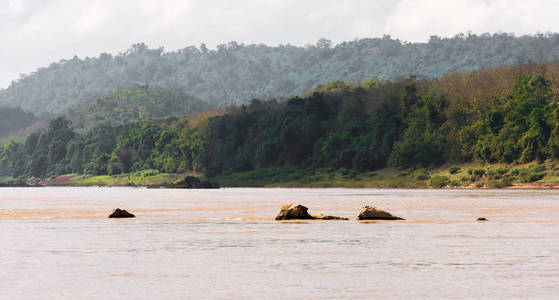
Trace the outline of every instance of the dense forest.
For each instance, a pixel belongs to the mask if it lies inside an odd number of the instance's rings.
[[[559,34],[552,34],[516,37],[505,32],[491,35],[460,34],[452,38],[433,37],[426,43],[407,43],[390,37],[361,39],[333,45],[329,40],[321,39],[316,44],[303,47],[288,45],[271,46],[261,45],[245,45],[232,42],[218,46],[212,50],[203,45],[165,53],[164,48],[151,49],[143,44],[135,44],[126,51],[115,56],[105,53],[95,58],[61,60],[22,77],[11,84],[9,88],[0,91],[0,105],[19,107],[40,116],[52,116],[64,113],[78,103],[110,93],[116,90],[137,85],[148,85],[185,92],[214,105],[225,105],[245,103],[253,99],[281,98],[295,96],[330,81],[363,82],[367,79],[394,80],[413,75],[427,79],[437,78],[450,72],[466,72],[499,66],[533,62],[538,63],[556,62],[559,57]]]
[[[57,117],[49,122],[48,130],[31,135],[25,140],[13,140],[0,150],[0,176],[15,178],[43,178],[72,173],[97,175],[118,174],[147,169],[170,173],[199,172],[211,177],[221,174],[287,165],[306,170],[330,167],[364,172],[390,166],[405,169],[436,166],[444,163],[481,162],[525,163],[559,158],[559,65],[522,65],[461,74],[450,74],[435,80],[411,78],[393,81],[369,80],[361,84],[332,82],[300,96],[281,101],[252,101],[248,104],[184,117],[139,121],[116,126],[102,124],[82,133],[75,132],[67,118]]]

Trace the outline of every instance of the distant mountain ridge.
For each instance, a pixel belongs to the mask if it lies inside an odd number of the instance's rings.
[[[541,63],[553,62],[559,60],[559,34],[553,33],[517,37],[504,33],[477,35],[461,34],[451,38],[432,37],[428,43],[407,43],[390,37],[361,39],[334,45],[328,40],[322,39],[315,45],[303,47],[284,45],[273,47],[262,45],[244,45],[233,42],[219,46],[214,50],[208,50],[203,44],[199,48],[189,47],[173,52],[165,52],[162,48],[150,49],[144,44],[135,44],[126,52],[113,56],[105,53],[96,58],[61,60],[15,81],[6,89],[0,91],[0,105],[18,107],[39,115],[44,114],[51,115],[63,113],[71,107],[88,99],[104,95],[119,89],[135,85],[147,85],[186,92],[209,103],[219,105],[234,103],[244,103],[252,99],[280,98],[300,94],[321,84],[336,80],[359,82],[369,78],[387,79],[391,80],[412,75],[429,78],[437,78],[449,72],[465,72],[499,66],[530,62]]]

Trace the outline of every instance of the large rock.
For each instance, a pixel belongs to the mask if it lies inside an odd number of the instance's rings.
[[[320,214],[316,215],[308,213],[308,208],[304,206],[296,204],[288,204],[283,206],[282,206],[281,210],[275,219],[278,220],[301,220],[310,219],[333,220],[349,220],[346,218],[338,217],[334,216],[322,215]]]
[[[202,182],[197,178],[193,176],[186,176],[184,179],[173,186],[174,188],[193,189],[216,189],[220,188],[219,184],[215,183],[216,182],[204,181]]]
[[[358,216],[359,221],[360,220],[404,220],[404,219],[393,215],[388,212],[385,211],[375,207],[370,206],[366,206],[364,207],[363,207]]]
[[[136,216],[130,213],[125,210],[120,210],[122,209],[116,208],[109,216],[109,218],[133,218]]]

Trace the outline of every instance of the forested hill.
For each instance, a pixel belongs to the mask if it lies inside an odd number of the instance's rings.
[[[188,115],[208,109],[208,105],[200,100],[184,93],[175,91],[158,88],[151,88],[147,86],[137,86],[132,88],[122,89],[114,92],[108,95],[92,99],[81,103],[70,109],[65,115],[71,122],[73,128],[79,130],[88,129],[98,124],[103,124],[111,126],[116,126],[135,121],[149,119]]]
[[[38,120],[32,113],[24,111],[19,108],[7,107],[0,107],[0,137],[6,136],[13,132],[24,128],[32,124]]]
[[[477,35],[468,34],[449,38],[432,37],[428,43],[408,43],[386,37],[362,39],[333,45],[328,40],[322,39],[315,45],[303,47],[284,45],[273,47],[262,45],[244,45],[233,42],[219,46],[214,50],[208,50],[203,44],[199,48],[189,47],[173,52],[165,52],[162,48],[150,49],[143,44],[136,44],[126,51],[115,56],[103,54],[96,58],[62,60],[23,77],[12,83],[10,87],[0,92],[0,105],[16,106],[40,115],[45,112],[57,114],[62,113],[77,103],[134,85],[147,85],[183,91],[212,104],[245,103],[253,98],[264,99],[297,95],[324,83],[335,80],[359,82],[369,78],[388,79],[392,80],[410,75],[431,78],[437,78],[449,72],[461,72],[511,64],[532,62],[543,63],[556,61],[559,57],[559,34],[552,34],[515,37],[509,34]]]
[[[323,168],[350,170],[355,173],[365,173],[388,165],[400,168],[419,168],[451,163],[473,162],[517,164],[559,159],[559,64],[506,67],[465,74],[450,74],[433,81],[414,79],[387,81],[369,80],[362,84],[332,82],[304,95],[283,101],[265,101],[253,100],[250,104],[183,118],[146,120],[113,127],[102,124],[82,133],[73,132],[70,122],[62,117],[51,120],[47,130],[30,135],[26,140],[13,140],[0,149],[0,176],[10,181],[33,177],[46,178],[63,174],[116,175],[137,171],[153,170],[169,173],[201,172],[211,177],[256,169],[288,167],[291,173],[302,175]],[[523,180],[532,181],[541,179],[543,170],[539,167],[531,174],[508,174],[512,176],[525,176]],[[559,176],[559,167],[554,170]]]

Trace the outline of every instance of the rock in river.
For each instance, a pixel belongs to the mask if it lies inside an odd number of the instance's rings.
[[[220,188],[219,184],[215,183],[216,182],[204,181],[202,182],[197,178],[193,176],[186,176],[184,179],[173,186],[174,188],[191,189],[218,189]]]
[[[476,220],[479,221],[488,221],[488,219],[484,217],[480,217]]]
[[[339,217],[333,216],[324,215],[318,214],[320,215],[308,214],[308,208],[304,206],[296,204],[288,204],[283,206],[282,206],[281,210],[275,219],[278,220],[299,220],[310,219],[333,220],[349,220],[346,218]]]
[[[360,220],[404,220],[404,219],[393,215],[388,212],[385,211],[375,207],[369,206],[364,206],[360,212],[358,216],[359,221]]]
[[[125,210],[122,210],[118,208],[116,208],[109,216],[109,218],[133,218],[136,216],[130,213]]]

